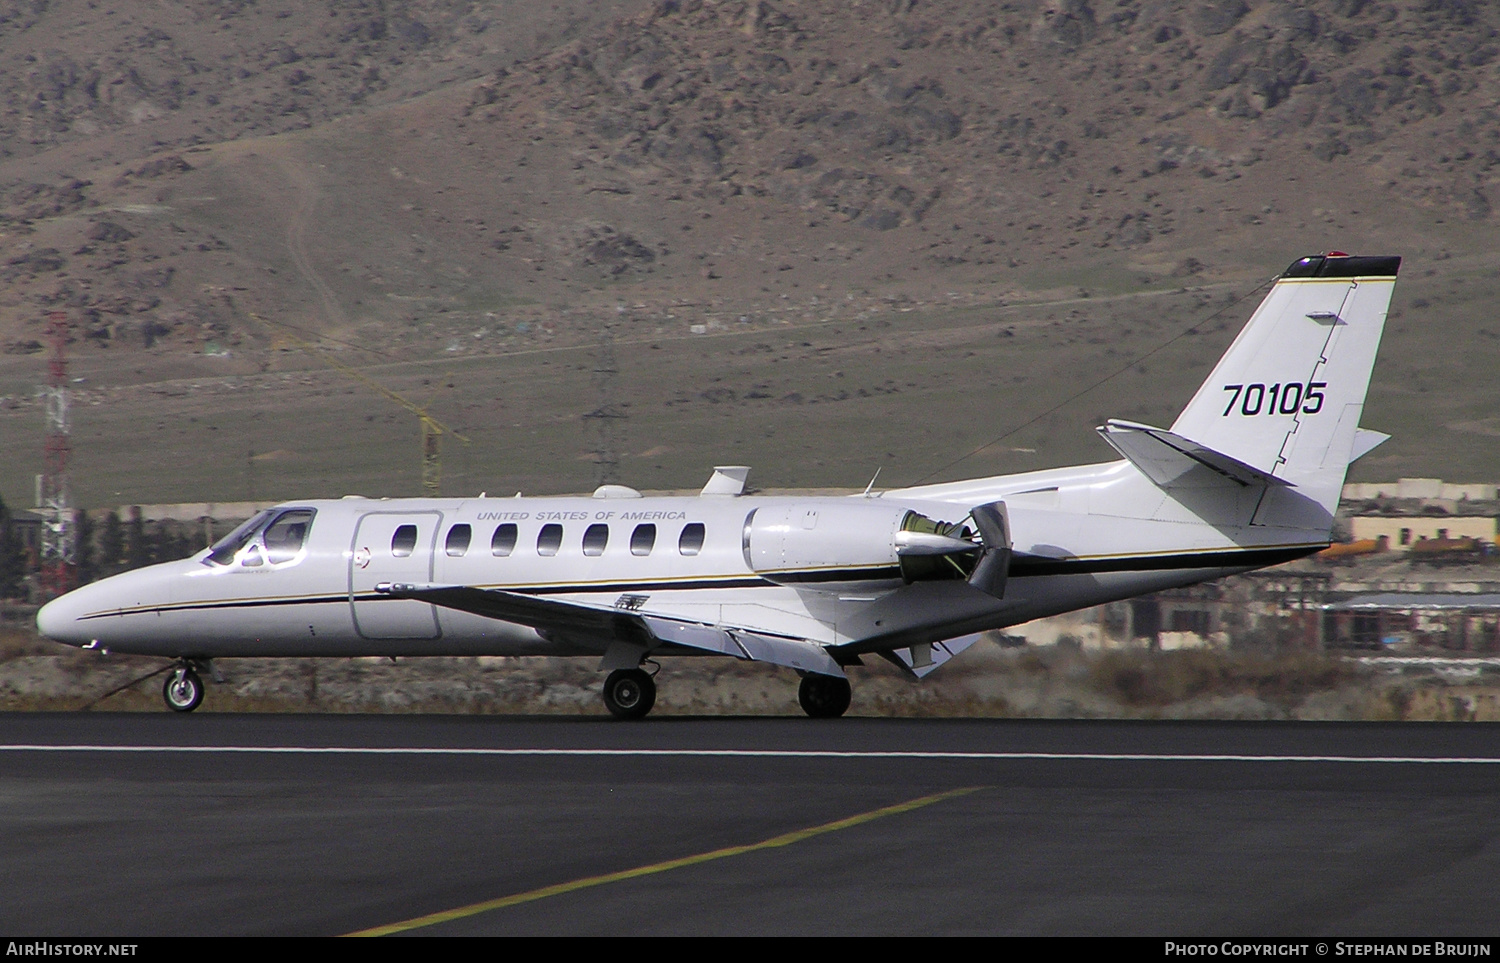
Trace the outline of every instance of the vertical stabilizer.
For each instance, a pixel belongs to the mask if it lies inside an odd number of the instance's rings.
[[[1335,510],[1347,467],[1353,455],[1359,420],[1401,258],[1331,254],[1302,258],[1284,273],[1170,430],[1174,433],[1200,443],[1290,484],[1290,488],[1268,488],[1253,524],[1323,529]]]

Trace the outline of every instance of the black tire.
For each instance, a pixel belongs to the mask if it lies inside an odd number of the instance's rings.
[[[803,678],[799,688],[799,703],[808,716],[815,718],[837,718],[842,716],[850,706],[852,692],[849,681],[845,678],[814,674],[809,674]]]
[[[163,688],[163,696],[167,706],[172,711],[184,713],[194,711],[201,703],[204,696],[204,689],[201,679],[193,670],[189,669],[179,675],[175,668],[166,678]]]
[[[603,696],[606,707],[618,719],[637,719],[645,717],[654,706],[656,691],[654,680],[642,669],[624,669],[611,672],[604,683]]]

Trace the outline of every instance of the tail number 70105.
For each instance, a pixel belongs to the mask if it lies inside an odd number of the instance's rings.
[[[1323,407],[1325,382],[1310,382],[1305,385],[1297,381],[1281,384],[1224,385],[1222,390],[1233,393],[1223,414],[1226,418],[1236,411],[1243,416],[1272,415],[1317,414]]]

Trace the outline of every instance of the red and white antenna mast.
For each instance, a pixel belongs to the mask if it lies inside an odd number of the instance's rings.
[[[50,312],[47,332],[51,348],[48,383],[43,391],[47,428],[44,452],[44,471],[39,480],[38,508],[44,519],[40,555],[40,583],[44,599],[54,598],[72,589],[75,576],[75,553],[73,523],[70,507],[68,464],[71,451],[66,348],[70,330],[67,313]]]

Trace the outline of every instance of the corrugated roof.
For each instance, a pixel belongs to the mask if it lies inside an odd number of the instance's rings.
[[[1427,610],[1462,610],[1479,609],[1500,611],[1500,593],[1480,593],[1470,594],[1448,593],[1373,593],[1354,597],[1340,602],[1327,604],[1323,608],[1332,611]]]

